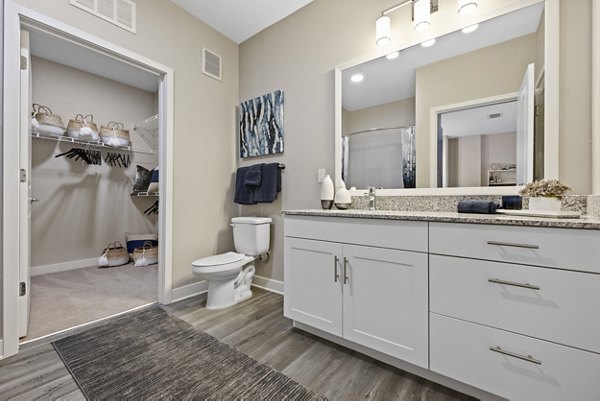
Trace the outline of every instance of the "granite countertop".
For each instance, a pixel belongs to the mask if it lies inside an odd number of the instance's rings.
[[[565,228],[586,229],[600,229],[600,219],[583,216],[578,219],[552,218],[548,218],[517,216],[513,216],[501,214],[471,214],[452,212],[423,212],[419,211],[367,210],[350,209],[344,210],[302,209],[304,210],[284,210],[283,215],[358,218],[383,219],[395,220],[460,223],[505,225],[520,226]]]

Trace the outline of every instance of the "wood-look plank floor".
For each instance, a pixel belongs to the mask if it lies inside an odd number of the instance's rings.
[[[436,401],[467,400],[471,398],[436,384],[397,369],[292,327],[291,321],[283,317],[283,298],[279,295],[255,289],[253,298],[228,309],[217,311],[210,311],[204,308],[206,296],[199,296],[164,307],[167,311],[235,348],[281,372],[332,400],[385,400]],[[41,340],[22,347],[19,354],[0,362],[0,400],[80,400],[84,397],[48,340]]]

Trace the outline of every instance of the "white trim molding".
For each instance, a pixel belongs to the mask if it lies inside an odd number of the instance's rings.
[[[172,293],[172,302],[177,302],[195,296],[208,292],[208,281],[201,281],[175,288],[173,288]]]
[[[63,262],[52,264],[33,266],[31,268],[31,276],[36,276],[46,274],[59,272],[73,270],[83,268],[96,266],[97,264],[98,256],[93,258]]]
[[[267,291],[282,295],[284,295],[284,282],[276,280],[255,275],[253,279],[252,286],[263,289]]]

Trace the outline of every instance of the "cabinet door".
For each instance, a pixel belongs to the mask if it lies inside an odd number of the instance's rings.
[[[284,315],[289,318],[339,336],[342,336],[342,297],[341,268],[341,244],[328,242],[285,237],[284,270]]]
[[[342,282],[344,282],[344,338],[354,342],[401,359],[424,368],[428,368],[428,267],[426,254],[367,247],[344,245],[344,257],[342,261]]]

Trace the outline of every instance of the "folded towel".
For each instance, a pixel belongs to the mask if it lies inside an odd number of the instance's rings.
[[[276,199],[277,193],[281,191],[281,170],[279,167],[279,163],[262,164],[262,177],[261,184],[255,189],[254,196],[254,202],[264,202],[262,203],[272,202]]]
[[[242,167],[237,169],[236,176],[236,184],[235,189],[234,202],[239,204],[248,205],[256,204],[256,201],[254,199],[254,193],[255,187],[245,185],[246,177],[251,167]]]
[[[458,213],[472,213],[487,214],[491,214],[495,213],[498,206],[494,202],[490,201],[470,200],[463,200],[458,203]]]
[[[261,184],[262,178],[262,169],[263,163],[260,164],[256,164],[249,166],[246,175],[244,183],[246,186],[250,186],[257,187]]]

